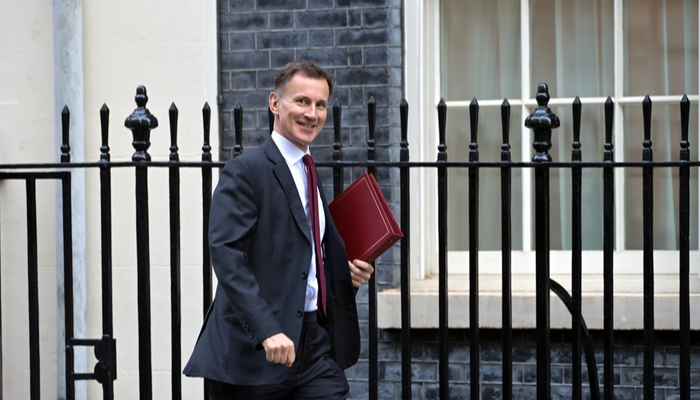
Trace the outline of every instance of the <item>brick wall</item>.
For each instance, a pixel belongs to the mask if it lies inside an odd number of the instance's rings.
[[[615,398],[619,400],[643,399],[643,331],[617,331],[615,335],[614,361],[615,367]],[[438,331],[434,329],[412,330],[412,400],[438,399],[438,351],[439,340]],[[679,349],[677,332],[657,331],[655,335],[655,399],[679,399]],[[513,399],[518,400],[536,399],[536,332],[532,330],[515,330],[513,334]],[[493,400],[502,399],[501,330],[481,329],[480,372],[481,400]],[[400,330],[386,330],[381,332],[379,348],[379,399],[401,399],[401,385]],[[467,329],[450,330],[450,399],[470,399],[470,361],[469,333]],[[551,364],[552,399],[570,399],[572,379],[570,331],[551,331]],[[347,371],[351,387],[351,399],[367,399],[368,380],[366,355],[365,359]],[[700,332],[691,332],[691,399],[700,399]],[[602,399],[603,392],[603,353],[604,337],[599,330],[591,332]],[[585,362],[582,377],[584,399],[591,399]]]
[[[243,150],[258,146],[269,134],[267,107],[268,96],[274,84],[274,77],[281,66],[292,60],[308,59],[327,69],[334,78],[336,86],[331,105],[337,100],[342,107],[342,140],[345,159],[366,158],[366,102],[372,95],[378,104],[376,140],[378,145],[378,159],[398,160],[399,124],[398,106],[402,98],[402,57],[401,0],[222,0],[220,4],[221,46],[220,60],[222,105],[222,159],[230,159],[234,144],[233,109],[239,101],[244,108],[243,134]],[[329,160],[331,155],[333,116],[330,112],[326,126],[313,147],[314,158]]]

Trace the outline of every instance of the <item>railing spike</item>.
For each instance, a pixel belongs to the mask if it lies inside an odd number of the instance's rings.
[[[202,161],[212,161],[211,147],[210,142],[210,133],[211,113],[211,109],[207,101],[205,103],[202,110],[203,122],[203,130],[204,142],[202,148]]]
[[[573,124],[573,131],[572,154],[572,161],[581,161],[582,158],[581,153],[580,132],[581,126],[581,115],[582,105],[579,96],[577,95],[574,100],[572,104]]]
[[[644,131],[643,152],[643,161],[652,161],[652,155],[651,126],[651,120],[652,102],[649,95],[647,94],[644,99],[642,103],[643,115]]]
[[[100,110],[101,134],[102,144],[100,148],[101,153],[100,157],[100,161],[105,162],[110,161],[110,158],[108,142],[109,120],[110,110],[104,102]]]
[[[446,150],[447,148],[445,140],[446,118],[446,113],[447,109],[446,104],[443,97],[437,105],[438,117],[439,143],[438,148],[438,161],[447,161],[447,155]]]
[[[242,106],[239,101],[234,108],[234,121],[235,137],[234,152],[233,156],[236,157],[241,154],[243,150],[242,141],[242,128],[243,110]]]
[[[70,113],[69,109],[67,105],[65,105],[61,112],[62,128],[62,135],[61,158],[61,162],[66,163],[70,162],[70,146],[69,142],[70,122]]]
[[[169,109],[170,134],[171,140],[170,153],[169,157],[170,161],[179,161],[178,149],[177,142],[177,138],[178,120],[179,112],[174,101]]]
[[[470,112],[470,127],[471,137],[469,161],[474,162],[479,160],[478,145],[477,141],[478,135],[478,129],[479,107],[476,97],[471,100],[469,108]]]
[[[682,134],[681,148],[685,149],[689,149],[689,141],[688,135],[689,125],[690,101],[685,93],[682,98],[680,103],[681,121],[681,136]]]
[[[614,147],[612,142],[613,138],[614,107],[614,103],[609,95],[604,105],[605,123],[605,132],[604,155],[604,161],[609,162],[613,162],[613,149]]]
[[[401,134],[401,138],[400,145],[402,153],[401,159],[402,161],[408,161],[408,157],[404,160],[403,153],[405,149],[406,153],[408,150],[408,119],[409,105],[405,98],[403,98],[400,104],[400,114]]]
[[[342,160],[342,154],[341,149],[342,149],[341,126],[341,120],[342,106],[337,98],[333,106],[334,137],[333,150],[334,148],[333,156],[333,160]]]
[[[336,99],[333,106],[334,138],[334,142],[333,146],[334,150],[334,160],[336,159],[335,152],[339,152],[342,147],[341,132],[341,117],[342,107],[339,100]],[[342,155],[338,159],[342,159]]]
[[[370,96],[367,104],[368,114],[368,140],[367,144],[368,148],[368,160],[375,160],[375,140],[376,118],[376,103],[374,97]]]
[[[511,157],[510,154],[509,131],[511,106],[506,97],[501,105],[501,120],[502,130],[501,161],[510,161]]]

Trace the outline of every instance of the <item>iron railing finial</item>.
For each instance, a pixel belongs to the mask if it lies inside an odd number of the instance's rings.
[[[132,131],[133,139],[132,145],[136,151],[132,157],[132,161],[150,161],[151,158],[147,151],[150,146],[150,131],[158,126],[158,121],[156,117],[152,115],[146,107],[146,103],[148,102],[148,98],[145,86],[139,85],[137,89],[135,99],[137,107],[130,116],[125,119],[125,127]]]
[[[551,155],[548,152],[552,145],[551,140],[552,129],[557,129],[560,125],[559,118],[547,107],[550,97],[548,91],[548,87],[546,83],[539,83],[536,98],[538,105],[537,109],[529,116],[525,119],[525,126],[534,130],[535,136],[533,146],[537,152],[533,158],[533,161],[552,161]]]

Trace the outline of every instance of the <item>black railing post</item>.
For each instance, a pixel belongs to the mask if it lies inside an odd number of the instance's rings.
[[[132,144],[135,150],[131,160],[137,163],[135,170],[136,189],[137,261],[138,311],[139,358],[139,388],[141,400],[150,400],[152,396],[151,347],[151,316],[149,226],[148,197],[148,177],[147,164],[152,159],[147,151],[150,146],[150,131],[158,126],[158,121],[145,107],[148,100],[145,86],[138,86],[135,98],[138,107],[134,111],[125,121],[125,126],[132,131],[133,139]]]
[[[604,321],[604,367],[603,376],[605,400],[614,400],[614,394],[614,289],[614,279],[613,275],[614,261],[615,223],[614,210],[615,202],[614,173],[613,168],[605,166],[603,170],[604,188],[603,248],[604,272],[604,297],[603,301],[604,307],[603,313]],[[605,129],[604,162],[608,165],[612,165],[614,161],[613,142],[613,122],[614,112],[612,99],[608,97],[605,104]]]
[[[40,342],[39,309],[38,268],[37,218],[36,179],[26,179],[27,244],[28,268],[28,305],[29,327],[30,391],[30,396],[31,400],[37,400],[41,399],[40,390],[41,385],[40,372]],[[70,203],[66,206],[70,207]]]
[[[116,378],[117,368],[116,361],[116,342],[113,337],[112,249],[111,186],[111,177],[110,158],[108,142],[109,124],[109,109],[104,103],[100,110],[101,130],[100,180],[101,222],[101,251],[102,297],[102,337],[94,349],[98,362],[94,369],[97,381],[101,381],[103,388],[103,400],[110,400],[114,399],[113,382]]]
[[[378,342],[377,299],[377,273],[372,274],[368,283],[369,319],[369,400],[378,400],[379,363],[378,360]],[[367,104],[368,114],[368,126],[367,157],[368,161],[376,161],[375,141],[374,138],[376,123],[376,103],[373,97],[370,97]],[[368,165],[367,172],[376,176],[376,167]],[[372,265],[376,270],[376,263],[373,261]]]
[[[74,328],[73,291],[72,246],[72,233],[71,192],[71,186],[70,179],[66,180],[62,180],[63,228],[64,272],[63,280],[64,292],[65,334],[66,396],[67,400],[74,400],[75,396],[75,381],[73,340]],[[70,112],[67,106],[64,106],[61,113],[62,127],[61,164],[70,162],[69,128],[70,124]]]
[[[645,399],[654,399],[654,300],[653,223],[653,171],[652,160],[653,162],[651,135],[651,113],[652,103],[650,98],[647,94],[642,102],[644,124],[643,161],[647,165],[643,167],[643,233],[644,237],[643,244],[644,318],[644,358],[643,373],[644,381],[643,390]],[[606,387],[609,382],[605,382]]]
[[[402,399],[411,400],[411,362],[412,358],[411,351],[411,333],[410,268],[410,172],[408,167],[402,165],[400,169],[401,215],[401,225],[404,236],[401,240],[401,316],[402,325],[401,336],[402,373],[401,377]],[[404,97],[400,106],[401,130],[400,155],[400,162],[409,162],[408,135],[408,114],[409,106]]]
[[[448,292],[447,231],[447,192],[448,188],[447,177],[447,157],[445,140],[446,120],[446,113],[447,109],[445,101],[441,99],[437,107],[438,117],[439,142],[437,160],[440,165],[437,167],[438,183],[438,262],[439,274],[438,278],[439,336],[439,362],[438,366],[439,382],[439,399],[444,400],[449,399],[449,345]]]
[[[502,363],[503,400],[512,400],[513,373],[512,368],[512,286],[511,259],[512,237],[511,208],[512,198],[511,192],[512,174],[511,166],[501,167],[501,178],[502,252]],[[511,162],[511,156],[509,140],[510,104],[505,98],[501,106],[501,114],[503,142],[501,146],[501,161],[506,165]]]
[[[480,399],[480,359],[479,326],[479,202],[479,167],[470,167],[468,171],[469,181],[469,286],[469,304],[470,368],[470,393],[472,399]],[[479,162],[479,156],[477,140],[479,108],[477,100],[473,98],[470,104],[470,125],[471,139],[469,157],[470,163]]]
[[[206,102],[202,110],[203,122],[203,133],[204,139],[202,149],[202,207],[203,211],[202,250],[203,261],[202,265],[203,281],[203,318],[205,318],[209,308],[212,304],[213,292],[212,284],[213,276],[208,236],[209,226],[209,219],[212,197],[212,159],[210,141],[210,130],[211,110],[209,105]],[[203,387],[204,393],[204,400],[208,399],[209,384],[209,380],[205,378]],[[237,135],[240,135],[240,131],[237,131]],[[236,113],[234,109],[234,117]]]
[[[202,110],[203,122],[203,132],[204,140],[202,148],[202,186],[203,208],[203,277],[204,281],[203,316],[205,316],[211,303],[213,295],[212,282],[212,270],[208,236],[209,218],[212,196],[212,169],[211,165],[212,159],[210,141],[210,130],[211,110],[209,105],[206,102]]]
[[[534,130],[534,141],[533,146],[537,152],[532,161],[540,164],[535,167],[535,238],[536,260],[536,320],[537,342],[537,400],[549,400],[551,396],[550,345],[550,279],[549,275],[550,265],[549,184],[549,168],[543,165],[553,160],[548,152],[552,145],[551,140],[552,129],[559,127],[560,123],[558,118],[547,106],[549,99],[548,88],[545,83],[539,83],[536,98],[539,107],[525,120],[525,126]]]
[[[235,136],[235,140],[233,156],[234,158],[241,154],[243,150],[242,141],[242,126],[243,110],[242,106],[239,101],[234,108],[234,118]]]
[[[172,102],[169,112],[170,134],[171,142],[169,159],[171,164],[169,168],[169,194],[170,206],[169,210],[170,224],[170,278],[171,314],[171,380],[172,400],[178,400],[182,398],[181,375],[181,248],[180,201],[180,180],[179,159],[177,141],[177,133],[179,112],[176,105]]]
[[[572,279],[572,310],[571,314],[572,320],[572,400],[581,400],[582,396],[581,357],[581,328],[582,272],[582,168],[575,166],[571,168],[572,178]],[[573,138],[571,159],[575,164],[582,161],[580,137],[581,119],[581,102],[577,95],[572,105],[573,121]]]
[[[76,378],[74,368],[74,351],[73,347],[74,339],[73,281],[73,273],[72,232],[72,213],[71,206],[72,202],[71,187],[71,176],[68,172],[61,180],[62,213],[63,255],[63,271],[65,327],[66,375],[66,400],[75,400],[75,384]],[[66,146],[68,141],[63,141]]]
[[[679,197],[679,251],[680,257],[679,280],[679,312],[680,330],[679,334],[680,356],[680,366],[679,375],[681,400],[690,400],[691,375],[690,370],[691,363],[690,358],[690,304],[689,300],[690,288],[690,166],[682,165],[679,169],[680,192]],[[682,135],[680,155],[681,165],[690,161],[690,145],[688,141],[688,135],[690,104],[689,100],[685,94],[681,101],[681,131]]]
[[[342,110],[339,100],[338,102],[337,98],[333,106],[334,136],[333,150],[332,161],[342,161],[343,159],[341,137],[341,114]],[[333,170],[333,187],[334,197],[338,197],[343,190],[344,180],[344,169],[340,166],[334,165]]]

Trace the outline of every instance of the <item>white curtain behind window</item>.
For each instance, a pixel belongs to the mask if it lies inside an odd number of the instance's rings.
[[[614,84],[613,2],[604,0],[565,1],[557,0],[532,0],[531,5],[531,44],[532,74],[530,82],[531,97],[534,97],[538,83],[547,82],[551,98],[573,98],[578,95],[583,101],[580,141],[583,161],[602,161],[604,140],[604,112],[601,106],[586,106],[585,97],[601,97],[613,94]],[[553,169],[550,173],[550,198],[551,244],[552,249],[571,249],[571,194],[572,186],[570,169]],[[602,249],[602,210],[603,204],[602,175],[599,170],[583,169],[582,174],[582,227],[583,235],[582,244],[584,249]],[[573,141],[572,108],[568,106],[553,108],[563,124],[553,133],[550,153],[555,161],[570,161]]]
[[[451,0],[441,2],[442,9],[441,64],[442,68],[441,95],[446,100],[470,100],[475,97],[479,100],[513,98],[520,98],[520,30],[519,25],[520,11],[518,2],[508,0],[492,1],[469,1]],[[496,250],[501,248],[500,215],[500,171],[493,169],[481,169],[480,174],[480,250]],[[469,219],[468,214],[468,171],[464,169],[449,169],[448,174],[449,195],[448,206],[448,249],[455,251],[468,250]],[[468,161],[470,140],[469,109],[448,110],[446,140],[448,161]],[[500,109],[485,109],[481,108],[478,141],[481,161],[500,161],[502,137],[500,118]],[[522,248],[521,221],[521,192],[520,173],[513,172],[513,248]],[[519,135],[523,118],[518,107],[513,107],[510,128],[511,151],[515,161],[519,157],[521,142]]]
[[[505,97],[520,98],[520,79],[529,79],[532,98],[539,82],[548,83],[552,98],[581,96],[583,104],[581,137],[583,161],[601,161],[603,156],[604,132],[603,106],[586,106],[586,97],[614,96],[614,17],[613,2],[608,0],[532,0],[530,4],[530,20],[531,77],[521,77],[520,60],[520,4],[514,1],[464,0],[442,0],[441,61],[441,95],[447,100],[501,100]],[[698,16],[697,0],[634,0],[624,2],[625,96],[656,95],[698,94]],[[662,249],[677,249],[677,170],[658,170],[655,175],[655,248]],[[564,169],[551,172],[551,249],[571,249],[571,172]],[[500,175],[498,170],[481,169],[480,250],[500,250]],[[448,173],[449,195],[449,250],[468,250],[468,170],[450,169]],[[602,174],[599,170],[583,169],[583,243],[584,249],[602,249]],[[678,106],[654,106],[653,137],[654,160],[675,160],[679,158],[680,124]],[[640,249],[642,244],[641,213],[641,169],[625,169],[625,193],[616,200],[625,202],[626,249]],[[448,110],[447,152],[449,161],[467,161],[469,156],[469,110]],[[481,161],[499,161],[501,137],[500,109],[481,109],[478,141]],[[643,135],[641,105],[625,107],[625,144],[615,144],[615,150],[631,161],[641,160]],[[563,125],[553,133],[551,154],[555,161],[570,161],[572,145],[571,106],[553,108]],[[521,223],[520,173],[513,173],[513,249],[522,248]],[[511,122],[512,160],[520,160],[520,146],[531,148],[532,143],[521,143],[520,131],[524,118],[515,107]],[[697,244],[697,169],[693,174],[691,243]],[[691,127],[697,127],[697,105],[691,108]]]
[[[654,160],[678,160],[680,151],[680,107],[676,104],[669,106],[653,105],[654,96],[667,95],[697,94],[698,48],[698,15],[697,0],[635,0],[625,2],[625,96],[642,96],[649,94],[652,100],[652,148]],[[677,229],[678,217],[678,169],[655,169],[654,178],[654,245],[656,249],[678,249]],[[625,169],[625,176],[626,228],[625,244],[628,249],[643,249],[642,190],[642,171],[638,169]],[[643,123],[641,105],[625,106],[625,158],[631,161],[640,161],[642,157]],[[693,213],[691,231],[695,237],[690,239],[693,246],[697,248],[697,169],[693,169],[691,196]],[[691,108],[691,133],[697,125],[697,105]],[[691,158],[697,159],[697,145],[691,151]]]

